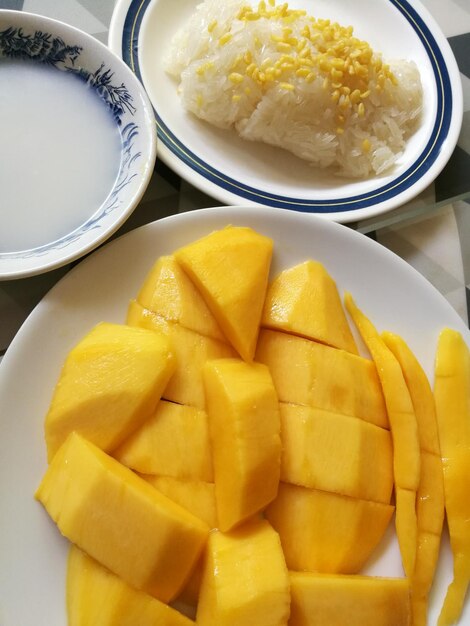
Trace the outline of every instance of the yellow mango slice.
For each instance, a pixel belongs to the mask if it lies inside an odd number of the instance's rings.
[[[195,284],[225,335],[238,353],[244,360],[251,361],[254,356],[267,286],[273,246],[272,240],[256,232],[250,228],[229,226],[221,230],[216,231],[176,251],[174,257]]]
[[[276,500],[268,506],[265,513],[267,518],[280,536],[288,569],[336,573],[355,574],[361,569],[379,543],[391,519],[394,509],[391,505],[367,501],[318,490],[305,488],[281,482]]]
[[[299,572],[290,572],[291,594],[291,614],[289,626],[368,626],[410,626],[409,580],[397,578],[382,578],[376,577],[318,574]]]
[[[160,493],[140,477],[76,433],[72,433],[54,457],[36,493],[36,498],[40,501],[63,535],[130,585],[166,602],[174,598],[184,585],[206,542],[209,529],[205,523]]]
[[[214,483],[199,481],[184,480],[167,476],[163,476],[141,475],[144,479],[166,496],[174,501],[201,519],[211,528],[217,527],[217,520],[215,498],[215,487]]]
[[[309,260],[280,273],[269,286],[265,302],[261,324],[265,327],[291,333],[357,354],[358,350],[345,315],[336,284],[323,265],[317,261]]]
[[[220,530],[227,531],[261,510],[276,497],[279,482],[281,449],[279,404],[268,367],[257,363],[247,363],[239,359],[222,359],[207,362],[204,368],[204,379],[213,455],[217,515]]]
[[[132,588],[121,579],[99,564],[75,546],[72,546],[69,553],[67,573],[67,604],[68,626],[154,626],[159,623],[168,626],[191,626],[195,623],[166,604],[141,591]]]
[[[191,480],[213,482],[212,457],[207,414],[203,410],[162,400],[153,415],[118,448],[113,453],[114,458],[135,471],[146,474],[162,475]]]
[[[390,432],[360,419],[305,406],[280,403],[282,451],[281,464],[281,481],[378,502],[389,503],[393,487],[393,453]]]
[[[256,361],[266,364],[270,369],[279,399],[283,402],[311,406],[334,412],[357,417],[381,427],[388,428],[388,420],[382,390],[379,382],[375,365],[371,360],[309,340],[277,331],[261,329],[256,354]]]
[[[69,352],[60,374],[45,421],[45,435],[49,463],[58,449],[72,431],[78,432],[106,451],[111,451],[117,446],[152,413],[175,369],[175,361],[168,338],[163,335],[117,324],[101,323],[94,328]]]
[[[200,591],[196,623],[200,626],[287,626],[289,615],[290,596],[289,589],[289,578],[278,535],[266,520],[255,520],[247,523],[228,533],[213,531],[209,537]]]
[[[386,345],[392,352],[400,364],[411,398],[417,422],[420,449],[440,456],[440,448],[435,406],[434,398],[431,386],[423,369],[408,345],[399,335],[389,332],[383,332],[381,336]]]
[[[202,377],[202,368],[207,360],[211,359],[231,357],[237,356],[235,351],[227,344],[187,329],[178,324],[169,321],[145,309],[135,301],[131,301],[129,307],[126,321],[130,326],[153,330],[168,336],[171,343],[177,366],[169,383],[165,388],[162,397],[167,400],[204,409],[205,405],[205,398]]]
[[[416,505],[417,545],[415,568],[412,580],[412,600],[413,626],[427,626],[427,597],[431,588],[436,567],[444,516],[444,492],[442,467],[434,397],[430,384],[424,371],[405,341],[397,335],[389,332],[383,332],[382,338],[399,362],[409,390],[417,421],[420,446],[420,483],[418,488]],[[430,533],[434,533],[434,538],[430,538]],[[407,539],[411,540],[411,532]],[[407,532],[405,527],[403,533]]]
[[[169,321],[176,322],[188,329],[221,341],[226,341],[224,336],[214,317],[208,308],[199,292],[189,278],[176,261],[172,255],[160,257],[149,272],[137,296],[137,300],[142,307],[151,311]]]
[[[461,614],[465,597],[470,581],[470,391],[470,351],[461,334],[451,329],[444,329],[440,334],[436,353],[434,394],[442,458],[444,481],[445,507],[454,562],[453,567],[453,580],[448,589],[438,622],[438,626],[447,626],[457,622]]]
[[[406,575],[410,578],[414,572],[416,553],[416,544],[412,545],[409,539],[417,537],[417,525],[415,509],[416,495],[420,480],[420,451],[417,421],[410,395],[400,364],[385,343],[371,322],[357,307],[350,293],[345,295],[345,304],[376,364],[386,403],[394,449],[394,477],[396,490],[403,490],[397,495],[396,514],[396,527],[402,560]]]

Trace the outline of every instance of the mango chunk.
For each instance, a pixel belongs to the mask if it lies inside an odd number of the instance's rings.
[[[378,578],[363,576],[354,576],[319,574],[300,572],[290,572],[291,592],[291,617],[288,626],[372,626],[410,626],[410,592],[409,583],[406,579],[394,578]]]
[[[356,305],[350,293],[345,295],[346,306],[376,364],[386,403],[394,449],[394,477],[396,490],[402,490],[397,498],[396,515],[397,522],[396,529],[405,572],[408,577],[412,576],[415,564],[416,546],[411,544],[410,537],[417,538],[417,524],[415,508],[416,494],[420,480],[420,448],[417,421],[412,401],[400,364],[385,343],[371,322]]]
[[[162,475],[197,481],[213,482],[212,455],[207,414],[201,409],[161,400],[152,416],[119,447],[113,453],[114,458],[135,471],[145,474]]]
[[[461,614],[465,597],[470,581],[470,392],[470,351],[459,332],[445,328],[440,334],[436,353],[434,394],[442,458],[444,481],[445,507],[454,562],[453,568],[454,572],[453,581],[449,586],[439,618],[438,626],[446,626],[456,623]]]
[[[217,520],[215,498],[215,487],[214,483],[201,481],[183,480],[169,476],[163,476],[141,475],[144,479],[166,496],[174,501],[201,519],[211,528],[217,527]]]
[[[282,451],[281,464],[281,480],[285,482],[379,502],[389,503],[393,487],[393,453],[390,432],[356,418],[305,406],[280,403]]]
[[[279,533],[287,565],[291,570],[333,573],[355,574],[361,569],[379,543],[386,530],[395,508],[391,505],[367,501],[318,490],[301,487],[280,482],[277,499],[267,507],[265,514],[275,530]]]
[[[72,546],[69,553],[67,576],[67,610],[69,626],[137,626],[154,626],[159,623],[168,626],[194,626],[194,622],[166,604],[141,591],[134,589],[117,576],[99,564],[75,546]]]
[[[202,376],[202,367],[208,359],[225,358],[237,356],[235,351],[227,344],[187,329],[176,323],[167,321],[162,317],[145,309],[135,301],[130,301],[126,323],[133,327],[138,327],[153,330],[166,335],[170,340],[175,357],[176,365],[174,373],[169,383],[165,388],[162,397],[167,400],[204,409],[205,405],[205,397]]]
[[[342,306],[341,300],[336,284],[323,265],[317,261],[309,260],[280,273],[268,287],[261,324],[265,327],[291,333],[357,354],[358,350]]]
[[[266,364],[270,369],[279,398],[282,402],[305,405],[360,418],[383,428],[388,428],[388,420],[384,400],[375,365],[371,360],[309,340],[277,331],[262,329],[260,333],[256,355],[256,361]]]
[[[241,357],[250,362],[254,356],[261,318],[267,287],[273,247],[273,241],[249,228],[229,226],[221,230],[216,231],[176,251],[174,257],[196,286],[219,324],[224,334]]]
[[[261,510],[276,497],[279,482],[281,449],[279,403],[268,368],[258,363],[247,363],[239,359],[222,359],[207,362],[204,368],[204,377],[213,455],[217,515],[220,530],[227,531]]]
[[[55,455],[36,493],[36,498],[40,501],[63,535],[130,585],[166,602],[174,598],[187,580],[206,542],[209,530],[205,523],[160,493],[140,477],[76,433],[72,433]]]
[[[220,341],[226,341],[224,336],[214,317],[208,308],[199,292],[189,278],[176,261],[174,257],[170,255],[160,257],[149,272],[137,296],[137,300],[142,307],[151,311],[169,321],[176,322],[188,329],[213,338]]]
[[[289,578],[278,535],[266,520],[251,521],[228,533],[213,531],[210,535],[206,551],[205,563],[200,591],[196,622],[200,626],[287,626],[290,606]]]
[[[55,389],[45,421],[45,435],[49,462],[70,433],[76,431],[106,451],[111,451],[116,447],[152,413],[175,369],[175,362],[168,339],[163,335],[117,324],[101,323],[85,336],[68,354]]]

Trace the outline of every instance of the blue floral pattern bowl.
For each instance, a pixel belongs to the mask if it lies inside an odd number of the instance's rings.
[[[116,174],[101,191],[102,201],[97,205],[82,207],[80,223],[75,223],[69,232],[56,236],[56,231],[48,232],[48,211],[43,207],[40,220],[41,238],[39,245],[22,247],[13,242],[10,246],[6,236],[0,243],[0,280],[16,278],[38,274],[71,262],[98,246],[117,230],[137,206],[151,178],[156,158],[156,129],[152,108],[141,84],[125,64],[105,46],[86,33],[60,22],[37,15],[0,9],[0,74],[9,63],[28,63],[31,70],[45,68],[50,72],[60,72],[77,77],[80,88],[74,87],[79,96],[73,108],[86,115],[87,97],[85,91],[92,92],[102,105],[120,139],[114,145],[114,154],[108,156],[116,160]],[[14,213],[15,207],[11,205],[11,198],[2,202],[2,192],[0,188],[0,211],[8,221],[8,212]],[[28,185],[27,172],[19,168],[13,186]],[[50,185],[42,191],[52,197],[55,190],[45,175],[44,185]],[[12,124],[22,125],[23,120],[16,120],[12,111]],[[89,171],[88,177],[99,176],[99,172]],[[84,153],[77,158],[86,159],[90,156]],[[27,215],[21,223],[27,226]]]

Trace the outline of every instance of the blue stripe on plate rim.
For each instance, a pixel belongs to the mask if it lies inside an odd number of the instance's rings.
[[[434,164],[448,135],[452,117],[453,104],[451,83],[446,64],[438,44],[426,24],[414,8],[405,0],[388,0],[407,20],[421,41],[429,58],[433,71],[436,85],[437,97],[436,117],[428,142],[417,159],[406,171],[386,185],[366,193],[344,198],[321,200],[294,198],[266,193],[233,179],[212,167],[191,151],[176,137],[155,110],[158,139],[185,164],[213,183],[229,192],[258,203],[305,212],[329,213],[339,211],[350,211],[370,207],[393,198],[413,186]],[[146,10],[151,0],[131,0],[125,19],[122,38],[122,57],[142,82],[138,56],[138,40],[141,23]]]

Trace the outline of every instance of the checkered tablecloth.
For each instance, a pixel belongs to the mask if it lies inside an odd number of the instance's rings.
[[[444,32],[456,57],[460,69],[464,96],[464,120],[459,142],[448,164],[425,195],[423,202],[439,207],[425,216],[377,229],[365,222],[355,226],[395,252],[419,270],[447,299],[467,323],[470,288],[470,0],[422,0]],[[158,162],[154,176],[141,204],[117,235],[135,227],[174,213],[216,205],[215,201],[187,184],[162,164]],[[114,7],[114,0],[0,0],[0,7],[38,13],[64,21],[93,35],[106,44],[109,24]],[[42,297],[71,267],[67,266],[42,276],[0,283],[0,359],[17,331],[31,310]]]

